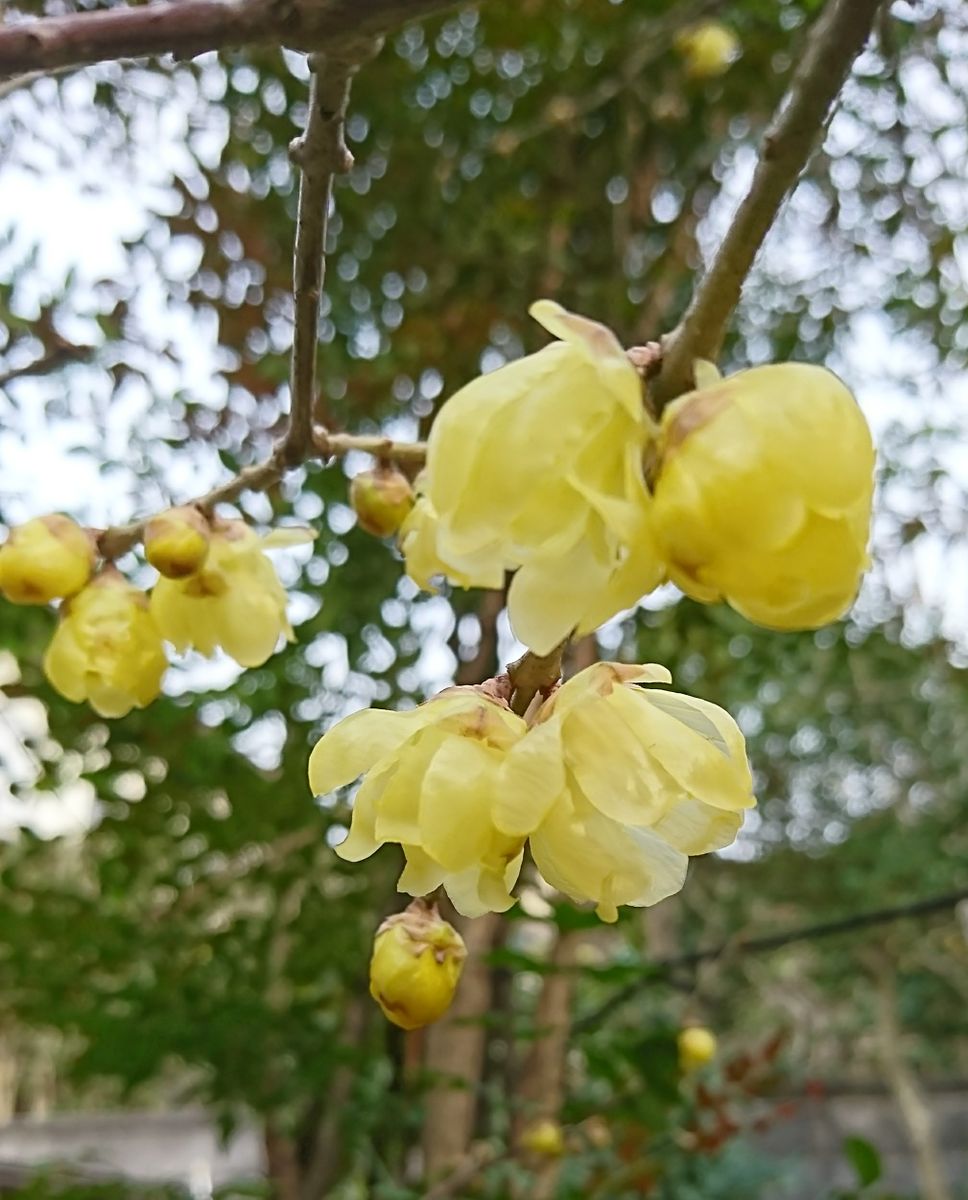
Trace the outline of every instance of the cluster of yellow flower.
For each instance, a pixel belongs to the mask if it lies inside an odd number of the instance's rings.
[[[96,535],[59,513],[36,518],[13,530],[0,550],[0,592],[17,604],[44,604],[61,600],[60,620],[43,661],[49,682],[65,697],[75,702],[86,701],[103,717],[121,717],[134,707],[143,708],[158,696],[167,661],[163,643],[166,639],[180,653],[193,647],[209,657],[220,646],[243,666],[260,666],[273,652],[281,635],[293,638],[286,614],[286,594],[264,549],[310,540],[309,530],[284,529],[261,538],[240,521],[207,521],[197,509],[186,507],[166,511],[148,523],[143,536],[146,558],[162,575],[149,595],[130,583],[110,562],[99,566]]]
[[[421,897],[443,886],[458,911],[468,917],[509,909],[527,841],[538,870],[551,885],[578,901],[593,901],[604,920],[615,921],[619,905],[647,906],[681,889],[689,857],[729,845],[754,797],[742,734],[727,713],[713,704],[642,684],[668,684],[671,677],[663,667],[597,663],[556,689],[537,709],[530,722],[516,715],[501,696],[477,687],[454,687],[411,711],[365,710],[340,721],[316,745],[309,764],[310,783],[316,794],[327,794],[363,776],[354,804],[350,834],[335,852],[350,862],[366,858],[385,842],[400,844],[406,860],[399,890]]]
[[[755,623],[784,630],[818,627],[848,610],[866,566],[875,455],[869,429],[851,393],[829,370],[798,364],[759,367],[723,379],[711,364],[696,363],[696,388],[668,405],[657,424],[643,399],[643,382],[611,330],[541,300],[530,311],[559,341],[465,386],[443,405],[432,428],[414,505],[400,476],[362,479],[353,497],[363,525],[384,536],[398,527],[408,573],[425,588],[442,578],[460,586],[502,587],[509,571],[508,612],[515,635],[541,656],[571,636],[588,633],[668,579],[701,603],[724,600]],[[655,687],[672,681],[664,667],[600,663],[585,669],[520,716],[512,711],[507,677],[480,688],[451,688],[414,710],[357,712],[327,731],[310,756],[310,784],[325,795],[360,778],[349,835],[336,852],[349,862],[366,858],[384,843],[399,843],[406,859],[399,890],[421,897],[443,886],[459,913],[469,916],[509,909],[527,845],[544,881],[577,901],[592,901],[603,920],[616,920],[619,905],[648,906],[680,889],[689,857],[729,845],[754,797],[742,734],[730,716],[716,705]],[[407,959],[395,960],[393,987],[398,1010],[413,1026],[452,993],[459,973],[435,959],[425,938]],[[388,976],[384,951],[371,964],[374,995]],[[711,1050],[687,1040],[681,1053],[693,1065]]]
[[[845,614],[866,568],[875,456],[868,426],[850,391],[829,370],[800,363],[748,369],[723,380],[710,364],[697,364],[698,387],[667,407],[657,428],[642,401],[642,382],[614,333],[545,299],[532,305],[532,315],[562,340],[468,384],[445,403],[431,429],[426,467],[417,480],[418,502],[403,524],[401,541],[408,573],[425,588],[441,577],[461,586],[501,587],[507,570],[515,572],[508,595],[509,618],[519,640],[543,655],[568,636],[590,632],[669,578],[700,602],[726,601],[758,625],[785,630],[817,627]]]

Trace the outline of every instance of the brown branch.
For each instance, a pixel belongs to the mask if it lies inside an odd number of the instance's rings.
[[[308,51],[329,47],[348,37],[376,36],[402,23],[452,7],[454,0],[290,0],[289,4],[274,0],[164,0],[155,4],[11,23],[0,28],[0,76],[120,59],[158,56],[171,53],[183,59],[208,51],[258,43],[262,49],[283,45]]]
[[[694,967],[704,962],[721,958],[727,954],[742,955],[774,951],[795,943],[855,932],[905,919],[947,912],[968,901],[968,886],[949,893],[885,908],[856,913],[845,917],[756,937],[734,937],[724,943],[643,964],[641,976],[615,992],[599,1006],[576,1023],[576,1030],[596,1029],[602,1020],[653,983],[669,977],[678,969]],[[584,967],[584,971],[594,973],[594,969]]]
[[[786,94],[763,137],[759,161],[751,183],[708,270],[698,284],[688,308],[679,325],[664,339],[663,367],[653,385],[652,394],[660,405],[691,387],[695,358],[717,359],[729,320],[740,298],[742,286],[785,198],[795,185],[812,152],[832,106],[869,35],[882,0],[829,0],[809,35],[803,57],[795,71]]]
[[[301,169],[293,271],[294,323],[290,378],[291,403],[289,422],[280,455],[287,465],[296,465],[305,458],[312,443],[312,424],[314,404],[320,299],[325,273],[325,246],[334,175],[348,171],[354,161],[344,142],[344,123],[352,79],[363,59],[372,55],[380,43],[354,43],[354,53],[348,49],[329,55],[318,53],[309,57],[312,74],[309,96],[309,110],[305,132],[290,145],[290,157]]]
[[[549,692],[561,675],[562,658],[567,642],[563,642],[547,655],[540,656],[529,651],[506,669],[513,688],[511,704],[512,710],[519,715],[524,715],[536,695]]]
[[[312,442],[300,462],[315,457],[330,459],[340,458],[352,451],[368,453],[385,460],[402,463],[422,463],[426,455],[426,442],[401,443],[380,435],[331,434],[318,428],[313,431]],[[183,502],[198,508],[208,515],[219,503],[235,501],[245,491],[265,492],[281,479],[289,467],[283,459],[281,444],[262,462],[244,468],[236,475],[198,498]],[[126,524],[108,528],[97,535],[99,554],[108,559],[117,558],[138,543],[142,538],[146,524],[157,514],[151,514]]]

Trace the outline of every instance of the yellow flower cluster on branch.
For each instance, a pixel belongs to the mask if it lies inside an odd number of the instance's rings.
[[[144,532],[145,556],[162,576],[149,595],[128,582],[110,562],[97,569],[97,538],[61,513],[36,518],[13,530],[0,549],[0,590],[7,599],[20,604],[45,604],[61,599],[60,620],[45,656],[44,669],[50,684],[70,701],[87,701],[102,717],[121,717],[135,707],[143,708],[159,695],[167,660],[162,641],[166,640],[180,652],[193,648],[211,656],[220,646],[242,666],[261,666],[275,650],[281,636],[293,640],[286,613],[287,597],[265,549],[300,544],[313,539],[311,531],[300,528],[279,529],[261,538],[241,521],[210,521],[194,506],[171,509],[147,522]]]
[[[512,713],[504,700],[479,688],[452,688],[409,712],[366,710],[339,721],[315,746],[308,769],[313,792],[326,795],[364,776],[355,799],[350,833],[336,852],[347,861],[360,861],[388,842],[401,845],[407,862],[398,888],[418,897],[443,886],[457,909],[467,917],[509,908],[527,840],[539,871],[549,883],[577,901],[593,901],[604,920],[616,920],[619,905],[650,905],[682,888],[688,859],[732,842],[746,808],[755,803],[742,734],[729,715],[714,705],[652,686],[671,682],[663,667],[601,663],[585,669],[549,697],[528,722]]]
[[[502,588],[507,571],[513,571],[507,606],[514,634],[538,655],[545,655],[565,638],[590,632],[668,579],[703,603],[725,600],[751,620],[778,629],[812,628],[842,616],[851,605],[866,567],[873,488],[874,450],[868,426],[853,396],[835,375],[820,367],[792,363],[757,368],[724,379],[708,364],[696,364],[701,385],[667,407],[657,428],[648,413],[642,382],[612,332],[549,301],[537,301],[530,312],[561,340],[466,385],[443,405],[430,432],[426,468],[417,480],[418,502],[401,529],[401,545],[410,577],[427,589],[441,576],[462,587]]]

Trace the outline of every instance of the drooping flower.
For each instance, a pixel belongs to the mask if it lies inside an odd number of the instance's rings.
[[[76,594],[87,584],[93,571],[96,557],[94,542],[90,534],[65,515],[56,513],[32,519],[23,525],[12,529],[6,541],[0,548],[0,591],[10,601],[20,604],[44,604]]]
[[[717,1039],[709,1029],[701,1026],[687,1026],[678,1033],[677,1041],[680,1069],[686,1074],[707,1065],[715,1056],[717,1051]]]
[[[114,567],[105,567],[83,591],[64,603],[60,622],[44,657],[44,671],[53,688],[74,702],[87,701],[102,717],[121,717],[135,707],[144,708],[158,696],[167,662],[159,632],[149,612],[148,596],[129,583]]]
[[[359,524],[367,532],[379,538],[389,537],[397,533],[414,506],[414,494],[409,480],[397,468],[381,465],[374,470],[364,471],[353,477],[350,487],[350,500]]]
[[[675,39],[676,48],[685,60],[687,74],[693,79],[704,79],[713,78],[726,72],[738,55],[740,48],[740,41],[732,30],[718,22],[706,21],[692,26],[682,31]]]
[[[458,911],[469,917],[508,909],[513,902],[510,891],[519,874],[524,838],[504,835],[495,827],[492,815],[494,798],[502,787],[507,750],[525,736],[527,726],[503,702],[491,698],[476,688],[451,688],[414,709],[400,712],[370,709],[355,713],[334,725],[318,742],[309,760],[309,784],[316,795],[325,795],[364,776],[355,797],[350,832],[335,852],[346,861],[362,861],[387,842],[401,844],[407,863],[398,883],[399,890],[420,897],[443,885]]]
[[[874,452],[870,430],[852,394],[836,376],[822,368],[799,363],[758,367],[710,383],[677,399],[663,412],[659,470],[654,486],[653,523],[672,580],[691,597],[707,603],[723,599],[754,623],[778,630],[815,628],[842,616],[852,603],[869,560],[867,553],[873,490]]]
[[[198,572],[203,566],[208,555],[211,535],[209,525],[199,510],[189,505],[170,509],[151,519],[145,528],[144,547],[147,560],[163,576],[170,579],[182,579]]]
[[[561,340],[470,383],[444,403],[430,432],[426,468],[417,481],[418,504],[403,527],[401,542],[410,575],[425,588],[441,575],[462,586],[502,587],[506,570],[515,570],[508,597],[510,621],[518,638],[542,655],[574,631],[585,633],[633,603],[659,583],[663,572],[654,549],[648,517],[650,500],[643,476],[641,456],[654,427],[643,405],[641,381],[612,331],[544,299],[532,305],[530,314]]]
[[[577,901],[593,900],[602,919],[615,921],[619,905],[649,906],[681,889],[689,857],[725,847],[735,838],[744,809],[755,803],[743,736],[731,717],[715,704],[641,684],[671,683],[665,667],[598,663],[576,674],[543,704],[526,739],[510,751],[503,789],[494,808],[495,826],[510,838],[528,836],[536,867],[550,884]]]
[[[273,565],[264,552],[268,548],[300,544],[312,539],[311,532],[303,529],[279,529],[262,538],[241,521],[220,522],[213,530],[208,555],[201,570],[183,579],[160,579],[151,592],[151,611],[163,636],[181,653],[192,648],[209,657],[220,646],[243,667],[259,667],[272,655],[281,636],[293,641],[293,633],[286,614],[287,597]]]
[[[441,918],[436,906],[417,899],[403,912],[393,915],[383,922],[376,934],[370,965],[370,992],[389,1021],[406,1030],[421,1028],[439,1019],[451,1005],[462,971],[467,952],[464,941],[451,924]]]

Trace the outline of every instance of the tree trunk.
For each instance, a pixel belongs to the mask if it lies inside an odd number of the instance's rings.
[[[953,1200],[953,1194],[946,1179],[941,1151],[934,1131],[931,1110],[915,1074],[906,1062],[901,1043],[902,1031],[897,1014],[896,972],[892,963],[884,959],[878,963],[876,972],[877,1046],[883,1072],[905,1124],[916,1159],[922,1200]]]
[[[491,970],[485,959],[494,944],[502,917],[492,913],[472,921],[450,917],[466,941],[468,953],[463,975],[453,1006],[445,1019],[426,1030],[424,1068],[438,1079],[426,1093],[423,1144],[425,1178],[431,1182],[454,1168],[468,1153],[474,1136],[479,1091],[486,1046],[486,1029],[483,1020],[491,1008],[492,988]]]

